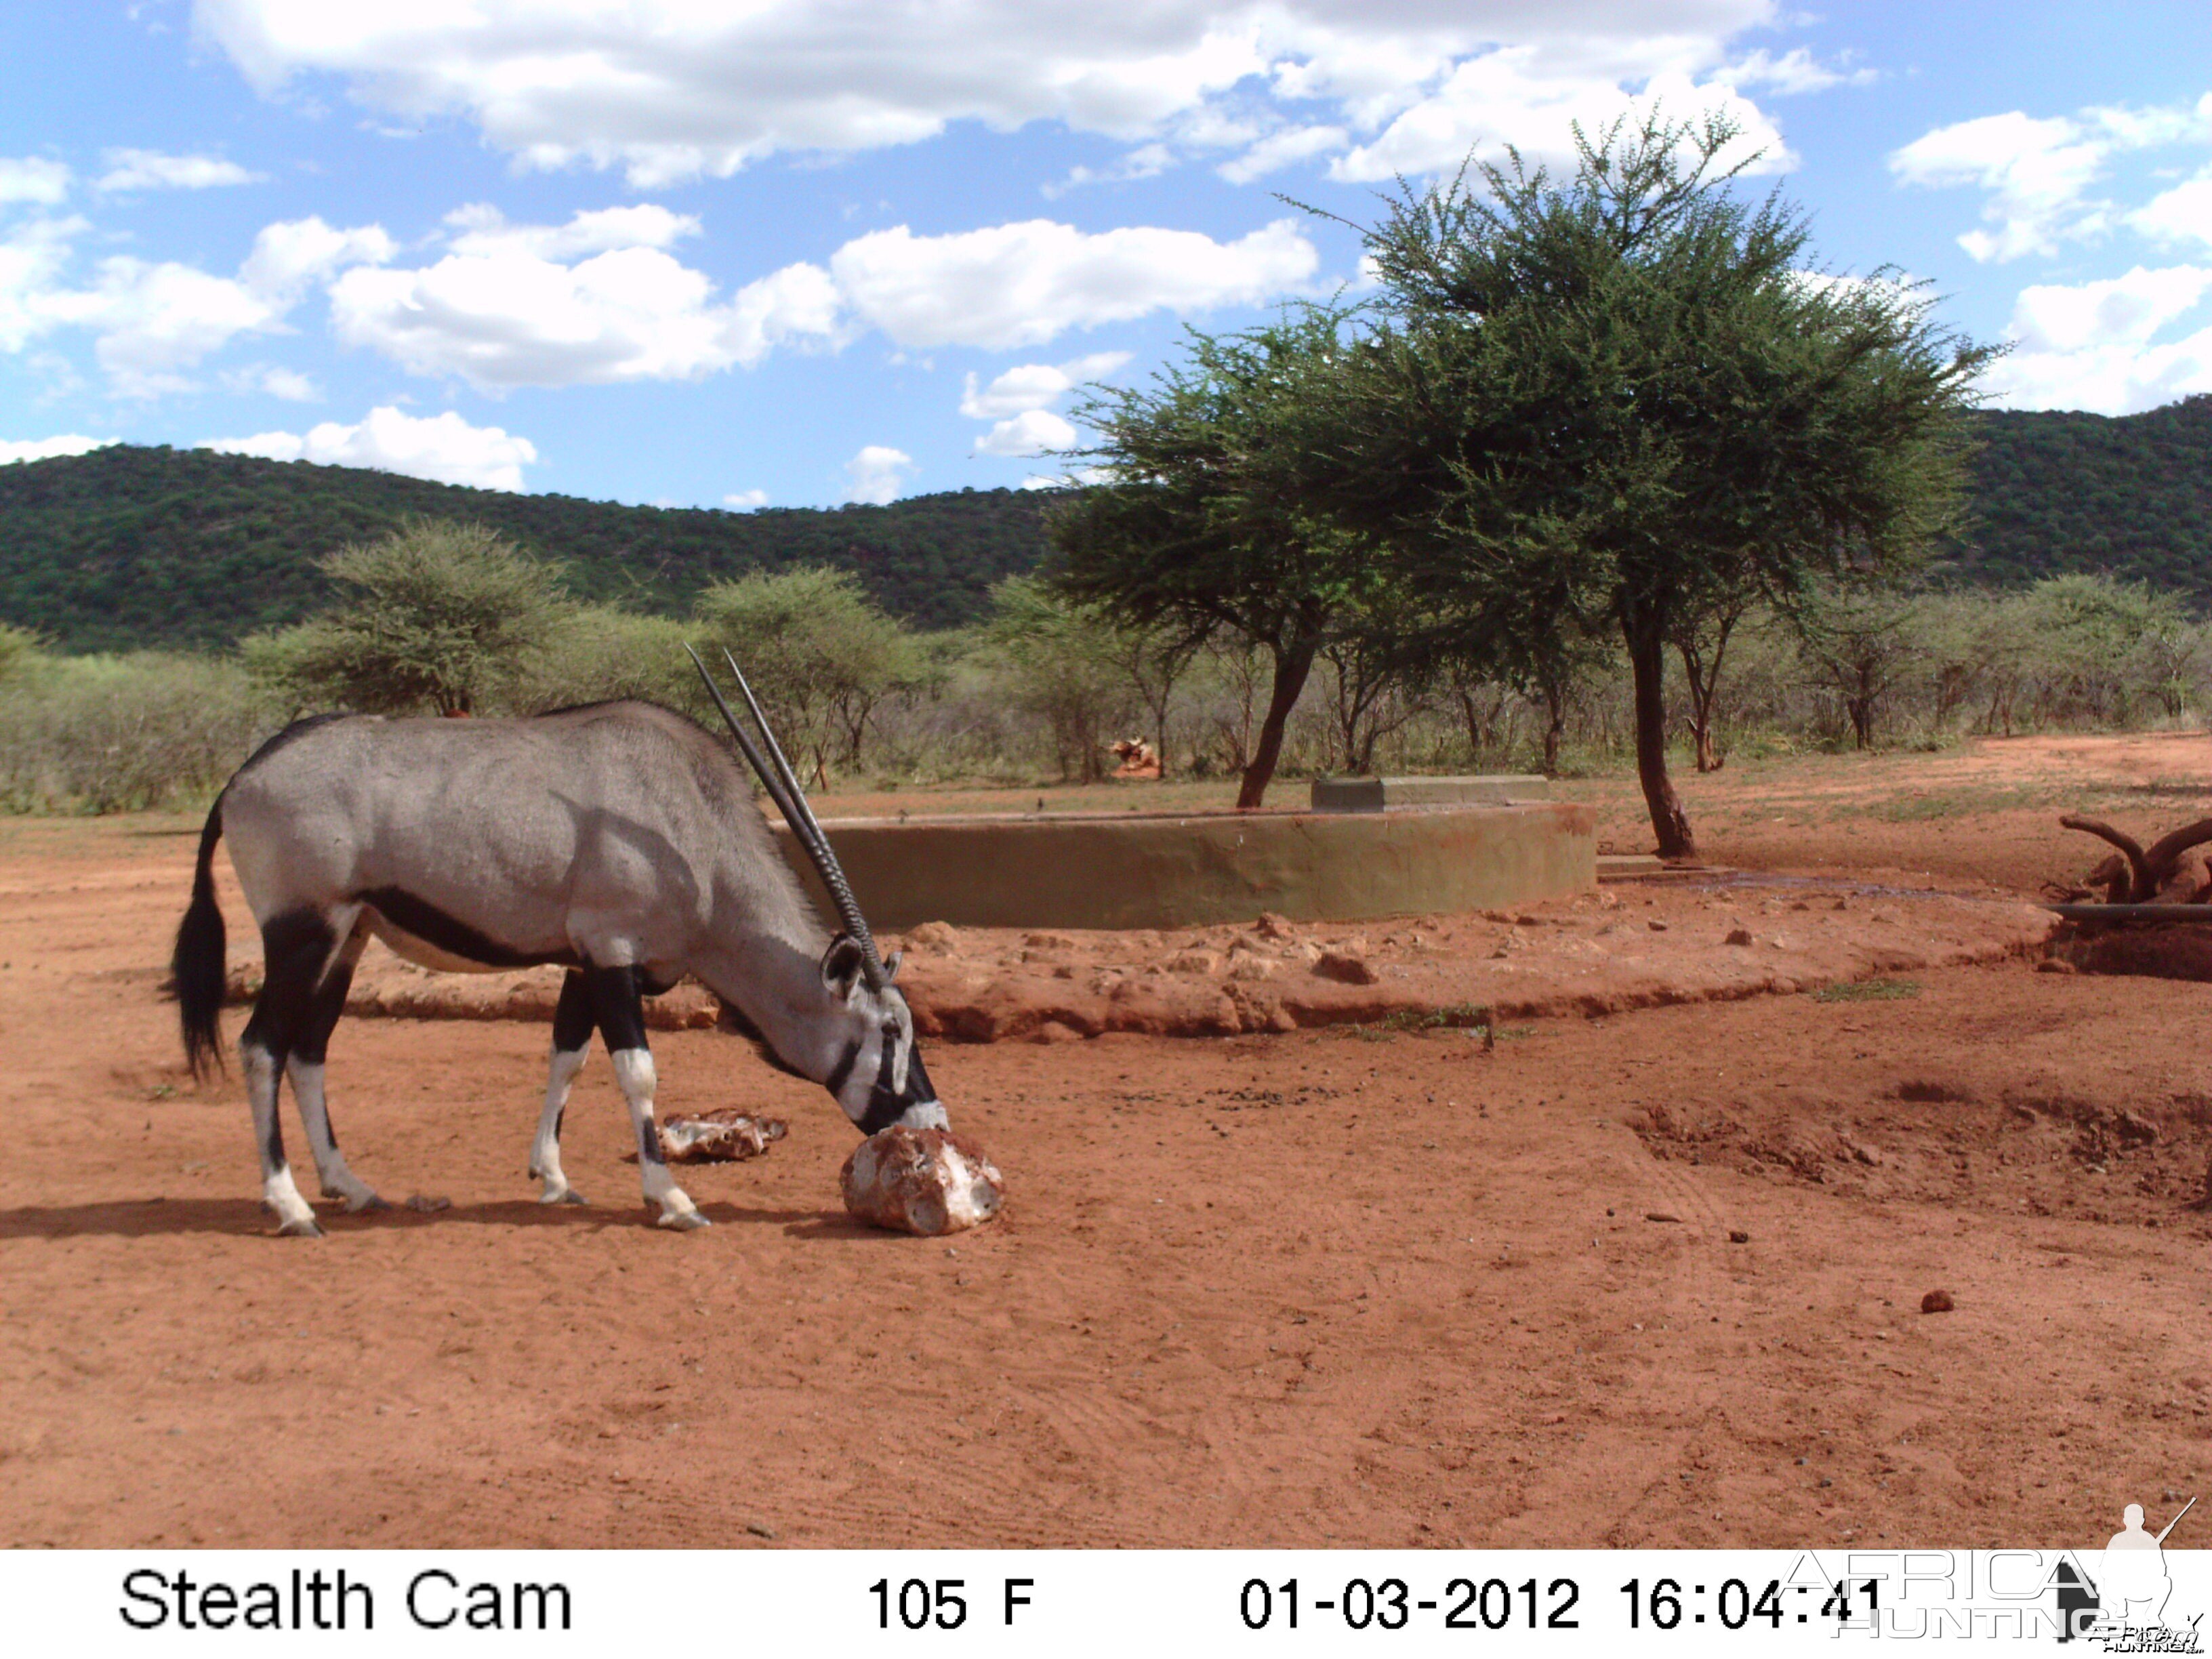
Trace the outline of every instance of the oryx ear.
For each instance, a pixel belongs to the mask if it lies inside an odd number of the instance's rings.
[[[866,963],[865,953],[860,943],[848,934],[841,932],[833,938],[821,961],[821,974],[825,986],[842,999],[848,997],[861,975]]]
[[[902,951],[893,951],[884,962],[884,978],[887,984],[895,980],[902,959]]]

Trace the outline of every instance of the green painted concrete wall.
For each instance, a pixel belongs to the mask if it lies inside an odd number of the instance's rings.
[[[1547,804],[1395,812],[990,817],[834,821],[824,827],[872,927],[894,932],[933,920],[975,927],[1157,928],[1248,921],[1267,910],[1299,921],[1346,921],[1508,907],[1594,889],[1596,877],[1595,811],[1584,805]],[[779,829],[780,842],[828,917],[835,912],[787,832]]]

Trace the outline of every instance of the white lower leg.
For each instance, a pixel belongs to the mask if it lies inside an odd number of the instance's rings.
[[[287,1071],[319,1173],[321,1190],[325,1196],[343,1199],[349,1213],[382,1206],[383,1201],[367,1183],[351,1171],[337,1146],[329,1121],[323,1064],[293,1060],[288,1062]]]
[[[653,1108],[657,1077],[650,1051],[641,1048],[616,1050],[611,1056],[617,1082],[629,1109],[637,1138],[643,1195],[648,1204],[660,1206],[659,1224],[679,1228],[704,1226],[708,1220],[677,1184],[667,1166],[659,1140]]]
[[[258,1047],[241,1045],[241,1059],[264,1176],[264,1203],[276,1214],[282,1231],[316,1234],[321,1231],[310,1206],[298,1191],[283,1154],[277,1116],[278,1072],[272,1055]]]
[[[573,1051],[554,1050],[550,1062],[548,1084],[541,1117],[532,1148],[529,1174],[542,1180],[541,1203],[583,1202],[569,1186],[562,1167],[559,1142],[560,1128],[572,1085],[586,1057],[588,1048]]]

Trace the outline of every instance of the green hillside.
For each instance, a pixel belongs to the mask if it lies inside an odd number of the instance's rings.
[[[994,581],[1034,568],[1043,553],[1038,493],[1002,489],[921,495],[882,507],[731,512],[645,507],[447,486],[377,471],[156,447],[117,446],[79,456],[0,466],[0,619],[34,629],[64,650],[222,646],[261,627],[294,621],[319,606],[325,587],[313,560],[349,541],[376,537],[411,513],[481,520],[565,564],[579,595],[647,611],[678,612],[703,584],[748,570],[820,562],[854,569],[878,603],[918,625],[943,628],[972,619]]]
[[[1994,585],[2014,586],[2054,573],[2102,572],[2186,592],[2199,606],[2212,603],[2212,395],[2200,395],[2148,412],[2118,418],[2074,412],[1985,412],[1977,416],[1981,448],[1973,459],[1973,520],[1969,533],[1949,556],[1962,574]]]
[[[464,489],[369,471],[120,445],[82,456],[0,466],[0,619],[33,628],[65,650],[214,646],[311,612],[324,595],[313,560],[347,542],[380,535],[409,513],[479,520],[566,563],[580,595],[650,611],[680,612],[700,586],[745,570],[820,562],[851,568],[886,609],[921,626],[945,627],[973,619],[994,581],[1034,568],[1044,555],[1039,495],[1005,489],[920,495],[883,507],[728,512],[644,507]],[[1948,567],[1973,580],[2010,586],[2059,571],[2104,571],[2186,592],[2199,605],[2212,605],[2212,395],[2125,418],[2050,412],[1981,414],[1970,533],[1944,553]]]

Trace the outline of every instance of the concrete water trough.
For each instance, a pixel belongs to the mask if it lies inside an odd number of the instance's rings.
[[[1264,910],[1298,921],[1345,921],[1518,906],[1593,889],[1596,882],[1595,811],[1580,804],[1545,802],[1510,805],[1437,806],[1375,811],[985,815],[827,821],[823,826],[871,925],[893,932],[934,921],[969,927],[1102,929],[1161,928],[1251,921]],[[826,896],[785,830],[777,830],[784,853],[829,915]]]

